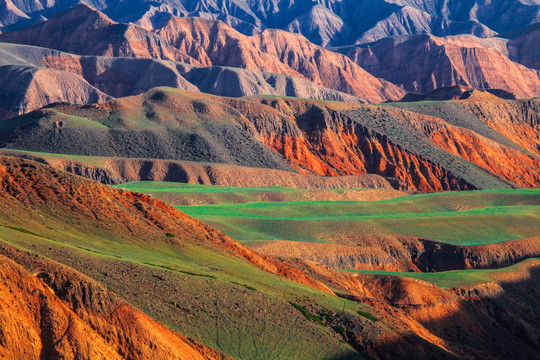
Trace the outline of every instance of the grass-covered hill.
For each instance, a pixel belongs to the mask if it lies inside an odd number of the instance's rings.
[[[124,98],[102,105],[76,106],[58,104],[1,123],[0,146],[10,149],[77,155],[184,160],[268,168],[331,176],[372,173],[395,178],[411,188],[421,190],[482,189],[538,186],[540,181],[537,131],[538,100],[520,101],[506,101],[485,95],[465,101],[435,102],[420,106],[415,104],[379,106],[274,97],[256,97],[237,99],[219,97],[166,88],[158,88],[139,96]]]

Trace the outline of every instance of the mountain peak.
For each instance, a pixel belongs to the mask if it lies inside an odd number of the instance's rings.
[[[103,13],[83,3],[77,5],[51,17],[49,21],[52,23],[57,23],[61,22],[64,26],[69,25],[76,27],[83,25],[99,25],[99,26],[115,24],[117,23]]]

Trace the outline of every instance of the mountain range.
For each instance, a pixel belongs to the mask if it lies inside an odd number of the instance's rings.
[[[168,18],[158,28],[150,30],[131,24],[116,23],[104,14],[85,5],[78,5],[37,25],[0,35],[0,42],[29,45],[33,47],[2,45],[2,76],[11,87],[2,89],[3,95],[2,118],[24,113],[56,101],[65,101],[82,104],[139,94],[156,86],[171,86],[188,90],[197,90],[217,95],[236,96],[267,94],[293,96],[342,101],[377,102],[400,100],[407,92],[426,93],[441,87],[461,85],[479,89],[499,89],[523,98],[535,97],[540,91],[540,80],[536,69],[538,56],[534,41],[537,27],[531,26],[509,34],[507,38],[500,37],[485,39],[467,35],[440,38],[429,34],[392,37],[370,44],[328,49],[317,46],[303,36],[279,30],[266,30],[248,37],[220,21],[197,18]],[[59,86],[53,87],[38,86],[46,95],[37,96],[31,89],[41,79],[53,79]],[[25,80],[15,86],[12,78],[20,73],[25,74]]]
[[[118,1],[102,0],[87,0],[83,2],[105,13],[116,21],[135,23],[149,29],[155,29],[171,16],[196,17],[223,21],[243,33],[252,35],[268,28],[280,29],[301,34],[318,45],[342,46],[370,42],[389,36],[426,33],[442,36],[461,34],[472,34],[482,38],[513,31],[540,21],[540,2],[536,0],[457,1],[437,0],[422,1],[414,0],[348,0],[344,1],[330,0],[267,0],[261,1],[233,0],[225,2],[210,0],[201,1],[189,0],[143,1],[128,0]],[[4,0],[1,22],[4,29],[13,29],[40,21],[77,4],[79,0],[59,1]]]

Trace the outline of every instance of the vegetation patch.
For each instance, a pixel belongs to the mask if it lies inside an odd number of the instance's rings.
[[[345,334],[345,329],[340,325],[334,325],[336,326],[332,326],[332,330],[334,330],[334,331],[342,336],[346,335]]]
[[[290,304],[302,313],[307,320],[318,323],[319,324],[324,326],[324,324],[320,316],[315,315],[310,312],[303,306],[299,304],[293,302],[289,302]]]
[[[241,283],[237,282],[233,282],[235,281],[231,282],[231,283],[245,288],[252,291],[257,291],[257,289],[253,287],[246,284]]]
[[[365,311],[360,310],[356,312],[361,316],[368,319],[369,320],[373,322],[377,322],[379,319],[370,313]]]
[[[160,265],[155,264],[147,262],[144,262],[145,265],[147,265],[160,268],[171,271],[188,275],[216,279],[216,277],[212,275],[196,273],[191,271],[179,270],[168,266]]]

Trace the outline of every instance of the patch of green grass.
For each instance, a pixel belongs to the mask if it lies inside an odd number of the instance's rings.
[[[215,276],[207,274],[196,273],[194,272],[176,269],[169,266],[159,265],[148,262],[144,262],[145,265],[150,265],[148,266],[156,267],[171,271],[193,276],[204,277],[213,279],[217,278]]]
[[[495,281],[497,281],[497,277],[510,272],[523,272],[529,263],[540,261],[540,259],[532,258],[505,268],[495,269],[483,269],[461,270],[448,271],[433,273],[399,272],[368,270],[346,270],[351,272],[382,275],[401,276],[426,281],[443,288],[464,287]]]
[[[333,317],[324,309],[322,309],[319,313],[320,318],[323,319],[328,322],[333,320]]]
[[[291,305],[302,313],[307,320],[317,323],[324,326],[324,324],[320,316],[315,315],[310,312],[303,306],[299,304],[292,302],[290,302]]]
[[[365,311],[360,310],[356,312],[359,314],[357,315],[359,315],[373,322],[377,322],[379,320],[375,316],[370,313]]]
[[[332,329],[337,333],[342,336],[346,335],[345,334],[345,329],[340,325],[334,325],[336,326],[332,326]]]
[[[238,285],[243,287],[249,290],[253,291],[257,291],[258,290],[254,287],[249,285],[236,282],[232,281],[234,282],[230,282],[236,285]]]

